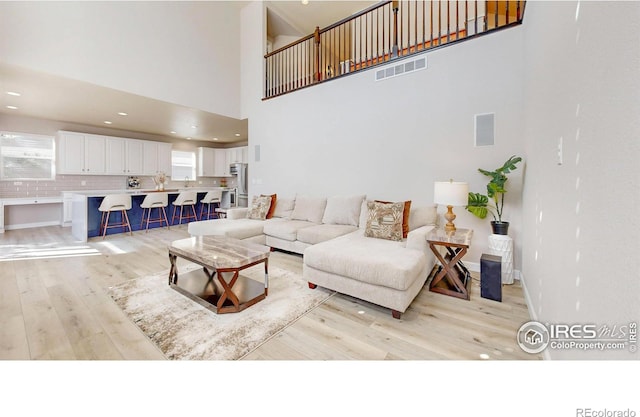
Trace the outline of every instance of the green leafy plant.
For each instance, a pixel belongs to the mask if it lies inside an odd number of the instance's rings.
[[[504,194],[506,193],[505,184],[508,179],[507,175],[516,169],[518,164],[523,159],[514,155],[509,158],[502,166],[493,171],[489,171],[482,169],[477,170],[486,176],[490,177],[490,181],[487,185],[487,194],[474,193],[470,192],[468,198],[468,204],[466,208],[469,212],[482,219],[486,218],[487,214],[491,213],[495,221],[502,223],[502,218],[504,202]],[[489,205],[490,200],[494,206]]]

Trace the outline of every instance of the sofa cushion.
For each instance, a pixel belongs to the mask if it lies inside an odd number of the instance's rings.
[[[220,219],[192,222],[188,224],[188,231],[191,236],[205,236],[209,235],[216,236],[226,236],[238,239],[245,239],[251,237],[257,236],[262,234],[265,221],[243,218],[245,219]]]
[[[357,230],[357,226],[351,225],[325,224],[303,228],[298,230],[297,235],[297,240],[310,244],[315,244],[347,234]]]
[[[315,223],[299,220],[288,220],[272,221],[276,219],[272,219],[264,223],[264,232],[266,235],[290,241],[296,241],[298,230],[316,225]]]
[[[365,195],[357,195],[355,196],[337,196],[329,197],[327,200],[326,206],[322,220],[322,223],[326,224],[347,225],[358,226],[359,218],[363,200],[365,199]]]
[[[438,216],[437,213],[437,205],[433,205],[421,206],[415,207],[411,209],[411,213],[409,217],[409,230],[414,230],[420,227],[428,225],[436,225]]]
[[[327,202],[326,198],[301,197],[297,196],[291,217],[292,220],[302,220],[314,223],[321,223]]]
[[[279,198],[276,202],[275,208],[273,213],[273,217],[282,218],[290,218],[292,212],[295,204],[295,199],[285,198]]]
[[[271,196],[254,196],[247,212],[247,218],[250,219],[265,220],[271,204]]]
[[[404,291],[417,279],[419,274],[427,267],[428,258],[420,250],[407,249],[403,242],[380,239],[365,238],[363,230],[358,230],[352,233],[311,246],[304,250],[304,260],[305,264],[318,270],[346,277],[360,281]]]
[[[368,213],[367,223],[364,234],[367,237],[400,241],[404,238],[402,228],[403,219],[404,203],[384,203],[375,201],[367,203]]]
[[[273,194],[269,195],[262,194],[261,197],[270,197],[271,199],[270,208],[269,206],[269,211],[267,212],[266,219],[269,219],[273,217],[277,201],[277,194]]]

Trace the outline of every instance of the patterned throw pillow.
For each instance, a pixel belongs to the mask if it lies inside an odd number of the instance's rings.
[[[252,200],[251,206],[250,206],[246,217],[250,219],[265,220],[270,207],[272,199],[271,196],[254,196]]]
[[[402,241],[403,237],[402,222],[403,224],[403,213],[405,204],[403,202],[395,203],[384,203],[373,201],[367,202],[368,216],[365,231],[365,236],[370,237],[392,240],[397,241]]]
[[[403,238],[407,238],[409,230],[410,230],[409,223],[410,216],[411,200],[409,200],[404,202],[403,221],[402,227],[403,231]],[[384,203],[393,203],[388,201],[375,200],[373,201]]]

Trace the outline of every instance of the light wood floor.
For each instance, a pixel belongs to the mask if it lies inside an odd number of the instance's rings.
[[[186,226],[177,226],[170,230],[162,229],[118,235],[92,239],[87,243],[79,243],[72,238],[69,228],[51,227],[8,231],[0,236],[0,359],[165,360],[164,356],[121,311],[105,292],[109,286],[168,269],[167,243],[187,236]],[[516,343],[516,331],[529,317],[522,290],[517,284],[503,287],[503,303],[480,298],[479,281],[473,281],[471,301],[465,301],[423,290],[400,320],[393,319],[389,310],[343,295],[334,295],[244,358],[248,360],[339,360],[506,359],[541,359],[540,355],[525,354]],[[269,264],[301,273],[303,259],[299,256],[275,251]]]

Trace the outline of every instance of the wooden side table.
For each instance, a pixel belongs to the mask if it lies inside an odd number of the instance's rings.
[[[431,273],[430,277],[432,277],[429,287],[430,291],[468,300],[470,299],[470,289],[471,277],[469,272],[461,260],[467,252],[474,231],[470,229],[458,229],[453,232],[447,232],[439,228],[433,230],[427,234],[426,239],[432,251],[440,263],[439,265],[435,265]],[[445,255],[441,254],[441,248],[445,248]]]

